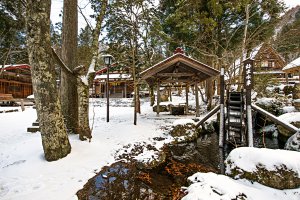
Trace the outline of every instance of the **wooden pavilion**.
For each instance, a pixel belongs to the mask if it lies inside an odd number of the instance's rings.
[[[160,87],[182,87],[182,86],[186,88],[186,94],[185,113],[188,113],[188,86],[195,86],[196,108],[196,116],[199,117],[199,106],[198,87],[198,83],[199,83],[208,79],[216,76],[220,73],[218,70],[214,69],[209,66],[194,59],[185,55],[181,48],[176,48],[174,55],[141,72],[141,79],[146,81],[150,88],[157,86],[157,107],[156,111],[158,115],[160,111],[159,107],[161,99],[160,91]]]

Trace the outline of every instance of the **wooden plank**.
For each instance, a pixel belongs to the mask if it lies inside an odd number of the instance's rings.
[[[205,117],[201,119],[196,126],[197,129],[200,125],[201,125],[208,119],[220,110],[220,105],[217,106],[208,113],[206,114],[208,115],[204,116]]]
[[[253,109],[257,111],[267,117],[271,120],[277,124],[281,125],[282,126],[288,130],[292,132],[296,132],[300,130],[299,129],[291,124],[290,124],[279,119],[279,118],[263,109],[258,106],[254,104],[251,104],[252,109]]]
[[[182,73],[176,72],[178,73],[158,73],[157,76],[160,77],[176,77],[189,76],[193,76],[196,74],[192,73],[186,73],[180,72]]]

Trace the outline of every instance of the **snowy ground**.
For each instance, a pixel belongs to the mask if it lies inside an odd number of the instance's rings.
[[[167,137],[164,131],[161,127],[170,126],[174,120],[182,117],[176,117],[168,115],[156,117],[156,113],[152,112],[149,102],[143,103],[141,110],[143,114],[138,116],[138,126],[133,125],[133,108],[130,106],[133,99],[111,99],[110,118],[110,122],[106,123],[106,108],[105,99],[93,99],[90,111],[92,117],[95,114],[93,122],[93,137],[90,143],[86,141],[83,142],[79,140],[77,135],[71,135],[70,140],[72,147],[72,152],[67,157],[55,162],[44,161],[40,133],[27,133],[27,129],[36,119],[36,110],[28,107],[24,112],[0,113],[1,130],[0,135],[0,199],[20,199],[24,200],[41,199],[77,199],[75,194],[87,181],[91,177],[104,166],[114,162],[114,155],[116,151],[126,145],[141,142],[152,143],[158,150],[168,139],[161,141],[155,141],[151,138],[158,137]],[[144,157],[152,155],[145,153]]]
[[[27,133],[26,129],[36,120],[36,110],[29,107],[24,112],[0,113],[0,122],[1,126],[0,137],[0,200],[17,199],[27,200],[38,199],[63,199],[77,199],[76,192],[83,187],[87,180],[93,176],[104,166],[115,162],[115,154],[126,145],[130,144],[141,143],[153,144],[158,150],[166,142],[170,142],[171,140],[167,133],[166,127],[170,127],[173,123],[176,124],[191,122],[185,118],[196,118],[192,115],[179,117],[168,115],[165,113],[157,117],[147,101],[142,103],[141,110],[142,114],[138,116],[138,126],[133,126],[133,108],[130,106],[133,99],[111,99],[110,116],[110,122],[106,123],[106,108],[105,99],[93,99],[91,102],[91,107],[90,111],[93,125],[93,137],[90,143],[86,141],[83,142],[79,140],[77,135],[71,135],[70,140],[72,147],[72,152],[67,157],[55,162],[44,161],[40,135],[39,133]],[[279,197],[287,197],[283,194],[287,191],[280,191],[255,184],[251,185],[249,182],[237,181],[230,179],[230,187],[234,187],[236,191],[242,191],[247,190],[247,194],[251,193],[254,198],[261,194],[264,197],[274,197],[267,194],[271,193],[275,195],[279,194]],[[224,178],[217,178],[215,183],[220,190],[228,188],[228,178],[224,176]],[[187,189],[191,192],[187,199],[198,199],[196,198],[190,198],[193,192],[197,192],[199,199],[213,199],[207,197],[203,190],[197,186],[197,190]],[[151,158],[153,152],[143,152],[143,156],[137,158],[144,159],[149,155]],[[152,139],[155,137],[167,138],[161,141],[156,141]],[[299,199],[299,188],[296,193],[292,199]],[[207,177],[213,176],[222,177],[208,174]],[[208,184],[213,185],[210,181]]]

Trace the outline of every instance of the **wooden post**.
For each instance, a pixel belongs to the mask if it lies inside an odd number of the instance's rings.
[[[21,108],[22,112],[25,111],[24,101],[25,100],[21,99]]]
[[[171,84],[169,84],[169,99],[172,103],[172,91]]]
[[[188,84],[186,84],[186,114],[188,114],[188,88],[189,90]]]
[[[125,92],[124,97],[127,98],[127,85],[125,80],[124,85],[124,94]]]
[[[155,102],[154,90],[153,86],[150,86],[149,90],[150,88],[150,106],[153,106]]]
[[[251,101],[251,90],[253,86],[253,64],[254,60],[250,59],[248,59],[244,61],[244,87],[246,90],[246,111],[247,121],[248,139],[248,145],[249,147],[253,147],[253,133],[252,120]]]
[[[158,80],[157,85],[157,105],[156,109],[157,111],[157,115],[159,115],[160,109],[160,83]]]
[[[224,115],[224,94],[225,90],[224,73],[224,68],[221,68],[220,79],[220,120],[219,137],[219,147],[223,147],[224,141],[224,125],[225,125],[224,121],[225,116]]]
[[[200,116],[199,109],[199,98],[198,89],[198,85],[196,81],[194,87],[195,85],[195,91],[196,105],[196,117],[199,117]]]

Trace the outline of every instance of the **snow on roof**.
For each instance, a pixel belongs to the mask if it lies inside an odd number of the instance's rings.
[[[30,65],[26,64],[15,64],[13,65],[4,65],[3,68],[5,70],[18,69],[16,68],[26,69],[30,69],[31,68]]]
[[[295,70],[297,67],[299,71],[300,69],[300,57],[296,59],[291,62],[285,66],[282,70],[285,71]]]
[[[130,79],[131,77],[131,75],[129,74],[121,74],[117,73],[119,74],[109,74],[109,79]],[[95,79],[105,79],[107,78],[107,74],[102,74],[101,75],[97,75],[96,74]]]
[[[277,70],[275,71],[267,71],[253,72],[255,74],[280,74],[285,73],[281,70]]]

